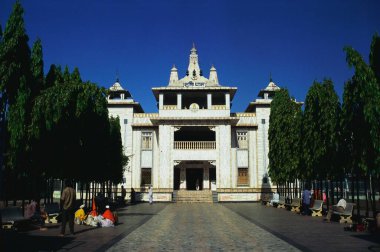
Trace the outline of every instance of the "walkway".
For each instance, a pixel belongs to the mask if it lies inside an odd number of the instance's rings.
[[[336,223],[324,223],[321,218],[313,218],[309,216],[301,216],[285,210],[266,207],[256,203],[237,203],[209,204],[205,203],[187,204],[158,203],[153,205],[141,204],[130,206],[119,211],[120,221],[121,223],[114,228],[93,228],[85,226],[75,226],[75,236],[56,237],[59,232],[59,225],[50,225],[47,231],[36,230],[21,234],[13,234],[8,232],[0,234],[0,241],[6,249],[0,251],[20,251],[28,249],[30,251],[134,251],[319,251],[380,251],[380,236],[363,233],[347,232],[343,230],[344,225]]]

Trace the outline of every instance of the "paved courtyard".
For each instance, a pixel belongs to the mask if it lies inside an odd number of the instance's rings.
[[[321,218],[313,218],[309,216],[301,216],[285,210],[266,207],[256,203],[235,203],[213,204],[202,203],[186,204],[158,203],[151,205],[145,203],[129,206],[119,210],[120,224],[113,228],[95,228],[84,226],[75,226],[75,236],[57,237],[59,230],[59,225],[49,225],[47,231],[36,230],[18,234],[6,232],[1,234],[0,241],[6,249],[0,251],[22,251],[28,249],[28,251],[380,251],[380,236],[363,233],[348,232],[343,230],[344,225],[337,223],[324,223]]]

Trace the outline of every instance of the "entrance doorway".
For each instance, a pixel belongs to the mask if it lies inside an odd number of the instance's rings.
[[[186,184],[187,190],[196,190],[197,182],[199,186],[199,190],[203,190],[203,168],[187,168],[186,171]]]
[[[179,190],[180,188],[180,175],[181,169],[179,168],[174,168],[174,190]]]

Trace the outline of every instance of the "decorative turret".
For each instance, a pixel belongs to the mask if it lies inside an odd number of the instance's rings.
[[[280,90],[280,89],[273,81],[271,75],[270,76],[270,81],[268,85],[265,89],[261,89],[258,95],[260,97],[266,99],[272,99],[276,91]]]
[[[110,95],[109,93],[108,99],[118,99],[125,100],[123,99],[131,98],[131,94],[126,90],[123,88],[119,82],[119,79],[117,78],[115,83],[111,86],[109,90],[110,90]]]
[[[169,82],[169,84],[173,83],[177,81],[178,81],[178,71],[176,67],[175,66],[174,64],[173,67],[171,70]]]
[[[215,84],[219,84],[217,73],[215,68],[212,64],[212,66],[210,70],[209,81]]]

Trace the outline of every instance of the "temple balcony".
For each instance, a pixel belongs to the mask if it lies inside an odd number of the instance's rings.
[[[174,149],[191,150],[197,150],[212,149],[216,149],[216,141],[174,141]]]

